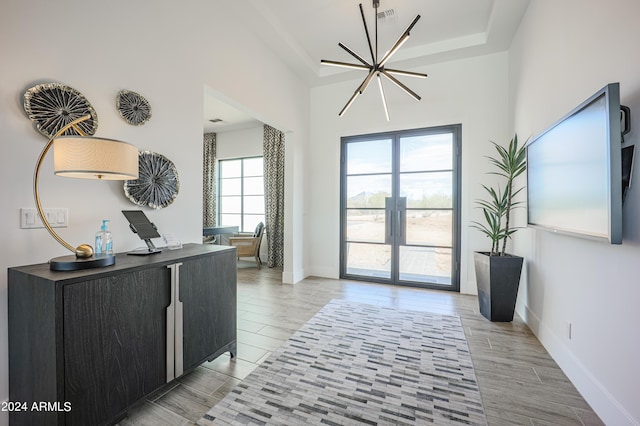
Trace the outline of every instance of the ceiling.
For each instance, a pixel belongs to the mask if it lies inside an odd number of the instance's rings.
[[[256,119],[249,113],[245,111],[239,106],[233,106],[232,102],[224,99],[221,95],[209,88],[205,88],[204,95],[203,124],[204,133],[220,133],[261,126],[263,123]],[[209,120],[219,119],[220,121],[214,123]]]
[[[248,0],[236,3],[237,13],[248,29],[254,33],[309,86],[313,87],[366,77],[365,71],[332,67],[320,64],[321,59],[358,63],[355,59],[337,45],[341,42],[364,58],[370,60],[370,54],[358,4],[362,4],[370,35],[375,48],[375,11],[370,0]],[[389,67],[406,70],[418,69],[428,73],[427,65],[507,50],[530,0],[380,0],[378,12],[378,50],[380,56],[387,51],[417,15],[421,17],[411,32],[410,38],[388,63]],[[259,123],[235,108],[225,109],[225,102],[216,102],[214,94],[205,98],[205,131],[226,131],[243,127],[255,126]],[[213,118],[220,118],[225,121],[216,125],[209,122]],[[403,79],[410,86],[410,76]]]

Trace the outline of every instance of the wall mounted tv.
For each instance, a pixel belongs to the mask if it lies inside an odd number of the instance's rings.
[[[621,121],[619,83],[613,83],[604,87],[545,131],[533,138],[527,146],[527,210],[529,226],[560,233],[605,241],[614,244],[622,244],[622,192]]]

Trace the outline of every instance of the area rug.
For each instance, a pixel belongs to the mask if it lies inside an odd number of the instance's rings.
[[[428,424],[487,425],[486,419],[464,332],[458,317],[431,313],[395,309],[333,299],[206,414],[197,424],[205,426],[221,424],[244,425],[423,425]]]

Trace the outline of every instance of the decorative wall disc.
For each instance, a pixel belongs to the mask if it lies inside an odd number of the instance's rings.
[[[131,91],[123,90],[118,93],[116,100],[116,106],[123,119],[128,123],[132,125],[144,125],[151,117],[151,107],[148,101],[144,97],[137,93]]]
[[[49,138],[66,125],[76,119],[88,114],[91,118],[77,125],[86,135],[94,135],[98,126],[97,113],[88,101],[79,91],[59,83],[45,83],[34,86],[24,93],[24,109],[27,115],[36,125],[37,130]],[[69,128],[62,135],[80,135],[75,129]]]
[[[135,204],[141,206],[147,206],[152,208],[159,209],[166,207],[172,203],[177,196],[179,189],[179,182],[177,170],[174,164],[164,156],[160,154],[148,151],[141,151],[139,154],[139,178],[135,180],[127,180],[124,184],[124,191],[127,198]]]

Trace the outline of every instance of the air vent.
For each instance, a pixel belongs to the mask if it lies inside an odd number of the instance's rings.
[[[377,17],[379,22],[383,22],[387,20],[395,20],[396,18],[394,9],[390,9],[377,13]]]
[[[215,118],[215,119],[208,120],[213,123],[218,123],[223,121],[223,120],[219,118]]]

